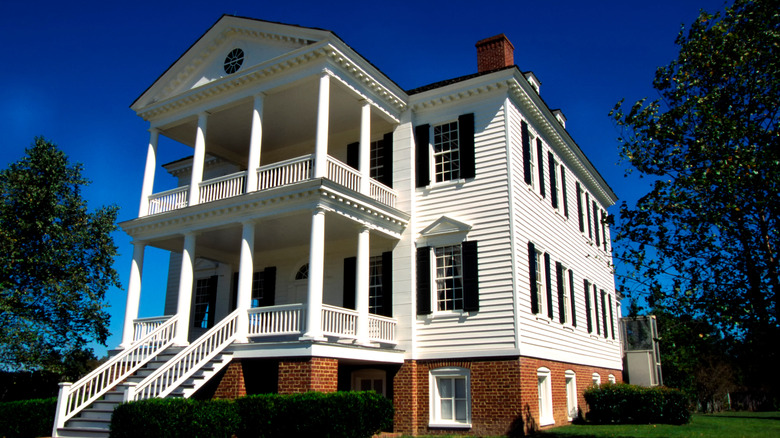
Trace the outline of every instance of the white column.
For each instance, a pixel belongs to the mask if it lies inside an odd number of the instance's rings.
[[[189,189],[189,206],[195,205],[199,203],[199,185],[202,181],[205,157],[205,152],[206,142],[205,142],[208,118],[208,114],[205,112],[198,114],[198,122],[192,167],[191,183]]]
[[[128,282],[127,297],[123,329],[122,342],[119,347],[122,349],[128,348],[133,342],[134,330],[134,320],[138,318],[138,314],[140,298],[144,254],[145,250],[145,242],[133,241],[133,256],[130,277]]]
[[[153,192],[153,188],[156,166],[156,159],[159,134],[159,130],[153,127],[150,131],[150,137],[145,168],[139,212],[139,217],[147,216],[148,212],[149,202],[148,198]]]
[[[361,175],[360,186],[359,192],[369,196],[370,184],[370,143],[371,127],[370,122],[371,108],[369,103],[364,99],[361,110],[360,134],[359,151],[359,164],[358,168]]]
[[[321,208],[316,208],[313,212],[312,219],[310,247],[308,289],[307,298],[306,323],[306,331],[301,339],[307,340],[324,340],[322,326],[322,304],[324,277],[324,254],[325,212]]]
[[[314,178],[321,178],[327,176],[327,165],[326,161],[327,157],[328,135],[329,123],[329,101],[330,77],[327,72],[323,72],[319,81],[319,89],[315,146]]]
[[[254,244],[255,232],[255,225],[253,221],[242,222],[242,235],[240,255],[238,285],[237,302],[237,308],[241,310],[238,318],[237,331],[237,342],[248,342],[248,316],[247,312],[251,306],[251,301],[253,274],[254,270],[253,265]]]
[[[252,192],[258,189],[257,169],[260,165],[261,151],[263,114],[264,94],[261,93],[254,96],[254,105],[252,117],[250,143],[250,147],[247,170],[247,185],[246,192]]]
[[[356,335],[357,336],[356,343],[364,345],[369,344],[369,326],[368,322],[369,314],[369,286],[370,282],[369,273],[370,267],[369,250],[369,231],[368,227],[363,227],[358,235],[358,242],[356,268],[356,309],[358,313],[358,317]]]
[[[194,274],[195,248],[196,238],[195,233],[189,232],[184,235],[184,243],[183,247],[177,308],[177,314],[178,320],[174,342],[176,345],[183,346],[188,344],[188,335],[190,320],[191,303],[193,290]]]

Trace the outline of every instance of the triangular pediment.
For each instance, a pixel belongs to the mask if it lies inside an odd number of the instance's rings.
[[[334,35],[328,31],[227,15],[222,17],[147,89],[131,106],[135,110],[180,95],[207,84],[224,79],[232,75],[238,75],[247,70],[328,38]]]
[[[473,226],[446,216],[441,216],[441,217],[422,230],[420,234],[424,237],[429,237],[448,234],[467,233]]]

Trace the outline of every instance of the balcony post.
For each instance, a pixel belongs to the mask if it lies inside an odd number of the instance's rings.
[[[150,138],[148,146],[146,163],[145,167],[140,206],[139,211],[139,218],[148,215],[149,205],[149,198],[153,192],[153,188],[156,166],[156,159],[159,136],[159,132],[157,128],[152,128],[150,131]]]
[[[138,318],[143,266],[143,262],[146,243],[139,241],[133,241],[133,254],[130,277],[128,282],[127,297],[123,330],[122,341],[119,347],[121,349],[127,348],[132,344],[134,335],[134,320]]]
[[[322,208],[318,207],[313,210],[312,219],[310,246],[309,269],[307,300],[306,323],[306,331],[301,338],[303,340],[324,340],[322,325],[322,304],[324,277],[324,248],[325,226],[325,212]]]
[[[358,315],[356,333],[356,344],[369,345],[369,326],[368,322],[369,314],[369,292],[370,278],[369,273],[370,269],[369,248],[369,228],[364,226],[361,229],[358,235],[358,242],[356,268],[356,308]]]
[[[198,122],[192,167],[191,183],[189,189],[189,207],[199,203],[199,185],[202,181],[205,158],[205,151],[206,145],[205,143],[208,119],[208,115],[205,111],[198,115]]]
[[[362,103],[361,112],[360,132],[359,153],[359,163],[358,168],[361,176],[359,190],[361,194],[369,195],[370,185],[370,147],[371,125],[370,123],[371,109],[369,102],[364,100]]]
[[[191,302],[193,289],[194,271],[195,251],[196,235],[191,232],[184,233],[184,243],[183,247],[177,307],[177,314],[178,318],[174,344],[180,346],[184,346],[188,344],[188,336],[190,321]]]
[[[238,317],[237,328],[237,342],[248,343],[248,311],[251,306],[253,274],[254,269],[253,264],[254,245],[255,235],[255,224],[251,221],[242,222],[242,236],[240,252],[239,271],[237,301],[237,308],[242,309]]]
[[[330,77],[327,71],[323,71],[319,80],[319,87],[315,149],[314,178],[322,178],[327,176],[327,155],[329,120]]]
[[[261,153],[264,95],[260,93],[254,96],[254,105],[252,115],[250,143],[250,148],[247,167],[246,192],[253,192],[258,190],[258,180],[257,169],[260,165]]]

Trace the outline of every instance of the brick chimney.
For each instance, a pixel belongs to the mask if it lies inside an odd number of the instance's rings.
[[[476,43],[478,64],[478,72],[480,73],[514,65],[514,47],[503,32],[502,34],[481,40]]]

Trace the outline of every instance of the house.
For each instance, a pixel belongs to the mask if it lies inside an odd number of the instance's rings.
[[[584,407],[583,390],[595,383],[622,380],[621,346],[615,324],[621,313],[611,268],[611,247],[605,211],[617,198],[566,130],[563,112],[549,109],[540,96],[540,80],[514,66],[513,46],[503,34],[477,43],[478,73],[405,91],[330,31],[224,15],[146,90],[130,107],[151,126],[138,218],[120,224],[133,239],[133,255],[122,343],[113,359],[81,381],[61,386],[54,437],[105,433],[112,408],[120,401],[172,396],[238,397],[245,394],[372,389],[394,400],[395,430],[406,434],[453,433],[493,435],[568,424]],[[137,319],[145,251],[149,247],[171,251],[165,307],[160,318]],[[192,156],[163,166],[177,183],[169,191],[154,187],[158,149],[177,143],[193,148]]]

